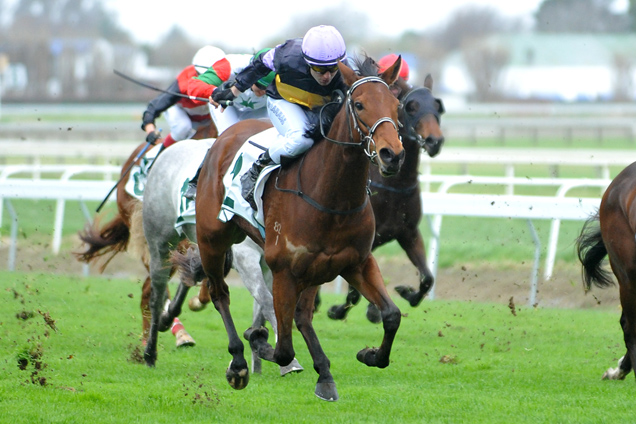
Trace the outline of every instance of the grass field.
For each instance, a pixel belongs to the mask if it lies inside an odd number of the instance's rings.
[[[230,359],[225,332],[219,314],[212,309],[196,314],[186,309],[181,317],[198,346],[177,351],[171,333],[161,333],[157,367],[151,370],[141,363],[139,292],[139,276],[116,278],[70,276],[50,251],[55,202],[12,201],[20,218],[18,261],[19,272],[0,272],[0,423],[149,423],[234,422],[284,423],[315,422],[342,423],[572,423],[633,422],[631,407],[636,389],[632,374],[624,382],[601,381],[600,376],[625,353],[615,303],[601,309],[561,309],[483,302],[427,300],[414,309],[390,292],[404,315],[393,350],[391,366],[383,370],[369,368],[356,361],[355,353],[366,346],[378,346],[383,329],[366,321],[363,307],[353,308],[346,322],[333,322],[326,317],[326,307],[343,301],[342,296],[323,292],[323,309],[315,316],[315,327],[330,361],[341,399],[335,403],[322,402],[313,395],[316,378],[307,349],[298,332],[293,333],[297,356],[306,371],[281,379],[276,366],[265,362],[262,375],[254,375],[245,391],[233,391],[225,381],[224,371]],[[488,264],[501,270],[523,267],[522,274],[526,275],[535,251],[526,221],[444,217],[439,268],[471,269],[476,264]],[[84,226],[84,217],[78,202],[67,202],[64,226],[63,256],[78,248],[76,232]],[[562,222],[556,265],[577,265],[573,244],[583,222]],[[244,288],[232,286],[232,308],[239,332],[250,324],[251,300]],[[551,177],[551,169],[530,166],[517,169],[517,176]],[[0,257],[5,261],[9,220],[5,211],[1,226]],[[376,251],[376,256],[393,257],[405,255],[395,242]],[[595,177],[591,170],[560,168],[561,177]],[[626,140],[604,140],[602,148],[633,148]],[[549,221],[535,221],[540,238],[547,241]],[[499,174],[494,168],[470,167],[474,175]],[[543,140],[540,147],[563,147],[563,140]],[[577,147],[596,147],[595,140],[577,140]],[[480,146],[502,146],[497,139],[480,141]],[[42,268],[33,268],[28,260],[37,255]],[[472,145],[468,140],[451,140],[454,146]],[[527,148],[528,140],[512,140],[511,144]],[[425,221],[421,224],[426,241],[430,235]],[[90,212],[97,206],[97,202],[87,204]],[[580,291],[579,279],[570,285]],[[543,194],[530,189],[522,194]],[[450,166],[442,173],[458,172]]]
[[[0,361],[0,421],[10,423],[152,423],[237,422],[283,423],[316,422],[343,423],[361,422],[410,423],[575,423],[632,422],[632,406],[636,388],[631,374],[626,381],[601,381],[600,377],[624,352],[617,311],[544,309],[469,302],[426,301],[417,308],[411,308],[400,299],[395,300],[404,314],[392,354],[391,366],[381,371],[358,363],[354,354],[364,346],[379,345],[382,335],[381,326],[369,324],[364,317],[364,308],[353,309],[345,323],[328,320],[324,310],[318,312],[313,322],[330,361],[341,399],[335,403],[322,402],[312,394],[317,377],[301,335],[293,332],[297,357],[306,370],[299,374],[280,378],[276,365],[264,362],[262,375],[252,375],[247,389],[234,392],[225,381],[224,371],[228,363],[227,340],[219,314],[213,308],[199,313],[184,311],[181,319],[198,343],[195,347],[177,350],[171,333],[161,333],[157,367],[151,370],[140,362],[140,313],[138,307],[139,284],[131,280],[71,277],[46,274],[0,272]],[[250,324],[251,305],[249,295],[244,288],[232,288],[232,308],[239,331]],[[336,298],[329,293],[323,295],[323,305],[330,305]]]

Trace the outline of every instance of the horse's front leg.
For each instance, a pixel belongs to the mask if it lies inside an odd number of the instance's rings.
[[[297,289],[294,278],[286,271],[282,271],[274,274],[273,281],[273,297],[277,328],[277,340],[274,352],[274,359],[277,364],[281,366],[286,366],[291,363],[295,355],[292,339],[292,330],[295,310],[298,298]]]
[[[384,335],[382,343],[379,348],[366,348],[357,353],[357,359],[369,366],[374,366],[380,368],[386,368],[389,364],[390,354],[393,342],[401,321],[401,314],[399,309],[390,298],[388,294],[381,274],[376,261],[371,254],[362,266],[362,267],[343,273],[343,277],[351,284],[359,290],[364,297],[380,309],[384,331]]]
[[[409,259],[419,271],[419,288],[416,290],[410,286],[400,285],[395,288],[399,295],[409,302],[412,307],[418,306],[419,304],[433,286],[434,280],[433,274],[428,267],[426,261],[426,254],[422,237],[418,228],[413,231],[408,231],[406,236],[398,237],[397,241],[406,253]]]
[[[307,289],[302,292],[297,303],[295,311],[295,321],[298,329],[303,336],[314,363],[314,368],[319,375],[315,390],[316,396],[323,400],[331,401],[335,401],[339,398],[334,380],[330,370],[330,362],[320,344],[312,324],[313,318],[315,297],[319,287],[315,286]]]

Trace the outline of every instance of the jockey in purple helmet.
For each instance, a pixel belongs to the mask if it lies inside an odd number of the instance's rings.
[[[346,91],[347,88],[339,71],[338,62],[346,60],[346,45],[341,35],[334,26],[320,25],[310,29],[303,38],[290,39],[256,58],[253,62],[237,75],[235,84],[231,87],[223,90],[216,88],[212,95],[213,103],[223,100],[232,100],[256,81],[272,71],[276,71],[276,77],[266,90],[268,115],[280,135],[279,139],[259,157],[250,170],[241,178],[243,195],[253,206],[253,190],[257,177],[265,166],[275,163],[280,164],[282,159],[299,157],[313,145],[313,140],[306,135],[315,108],[324,104],[331,99],[332,93],[336,90]]]

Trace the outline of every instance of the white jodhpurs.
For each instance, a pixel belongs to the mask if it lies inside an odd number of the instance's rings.
[[[224,111],[221,107],[215,108],[210,105],[210,111],[219,135],[232,125],[240,121],[248,119],[268,119],[267,108],[239,110],[233,106],[228,106]]]
[[[276,99],[268,98],[267,107],[269,117],[272,123],[276,128],[281,136],[269,149],[269,155],[275,163],[279,164],[281,160],[281,156],[294,157],[301,155],[313,145],[313,140],[305,136],[309,123],[307,112],[300,106],[281,99]]]
[[[196,126],[194,125],[186,111],[180,105],[173,105],[165,111],[164,116],[170,127],[170,134],[175,141],[179,141],[191,138],[196,132]]]

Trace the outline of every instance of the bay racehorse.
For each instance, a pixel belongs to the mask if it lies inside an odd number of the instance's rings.
[[[372,195],[371,201],[376,221],[376,230],[372,250],[394,240],[397,241],[419,273],[419,285],[417,289],[404,285],[397,286],[396,291],[414,307],[418,305],[433,285],[434,277],[427,265],[424,244],[419,225],[422,216],[419,178],[420,151],[422,149],[431,157],[435,157],[440,151],[444,142],[444,137],[440,127],[441,116],[445,111],[442,100],[432,95],[433,79],[429,73],[425,78],[423,87],[411,87],[401,78],[394,84],[399,90],[398,99],[400,103],[398,117],[401,124],[400,133],[406,154],[405,161],[397,175],[385,179],[376,168],[371,168],[370,174]],[[360,301],[360,293],[350,285],[345,304],[333,305],[328,312],[328,316],[333,319],[345,319],[349,309]],[[367,310],[367,319],[376,323],[380,321],[379,311],[370,303]]]
[[[636,162],[628,166],[615,177],[603,195],[597,214],[587,220],[576,243],[579,259],[582,264],[583,278],[586,291],[593,285],[603,289],[615,284],[610,272],[603,267],[604,259],[607,256],[614,275],[618,281],[622,311],[620,320],[627,352],[618,362],[618,367],[608,369],[603,375],[602,379],[623,380],[636,363],[636,198]]]
[[[271,127],[270,123],[248,120],[237,123],[222,134],[211,148],[203,164],[197,189],[196,232],[202,267],[207,278],[211,300],[223,319],[229,339],[229,349],[232,359],[226,373],[227,380],[234,389],[243,389],[249,383],[249,373],[243,353],[244,347],[234,325],[229,306],[230,296],[224,277],[225,255],[232,245],[248,236],[264,248],[266,262],[273,274],[273,300],[278,326],[276,347],[267,349],[266,339],[259,342],[259,331],[252,331],[249,344],[259,345],[262,358],[285,366],[293,360],[292,326],[294,321],[303,336],[314,361],[314,368],[319,375],[315,390],[317,397],[326,400],[337,400],[338,396],[328,359],[321,347],[312,324],[315,296],[319,286],[334,279],[340,275],[380,309],[384,328],[384,338],[379,348],[364,348],[356,355],[359,361],[369,366],[383,368],[389,365],[391,348],[401,320],[400,311],[390,298],[371,249],[375,231],[375,220],[368,194],[369,165],[375,162],[384,176],[395,175],[399,170],[405,154],[397,132],[398,101],[388,88],[397,78],[401,59],[379,76],[360,76],[344,64],[339,64],[340,71],[349,89],[340,104],[327,135],[323,135],[303,157],[276,171],[265,184],[262,200],[264,238],[258,229],[241,216],[235,215],[225,222],[219,219],[225,196],[223,179],[240,147],[252,136]],[[153,366],[157,358],[154,330],[162,311],[159,302],[151,302],[152,319],[151,330],[144,358],[149,366]]]
[[[129,250],[131,239],[131,227],[133,212],[140,206],[141,201],[127,192],[126,185],[131,175],[130,171],[126,173],[139,153],[148,145],[144,142],[137,147],[123,164],[116,192],[117,211],[113,218],[103,224],[98,216],[79,233],[79,237],[86,247],[84,251],[74,253],[78,260],[82,262],[96,264],[101,260],[98,271],[103,272],[112,259],[118,254]],[[140,306],[142,317],[142,340],[146,340],[149,328],[150,311],[148,306],[151,288],[150,277],[148,275],[143,283]],[[204,126],[198,129],[192,139],[201,139],[216,138],[218,134],[215,124],[211,122],[208,126]],[[145,248],[145,240],[141,246],[132,246],[133,254],[139,257],[144,267],[148,270],[148,258],[143,255]]]

